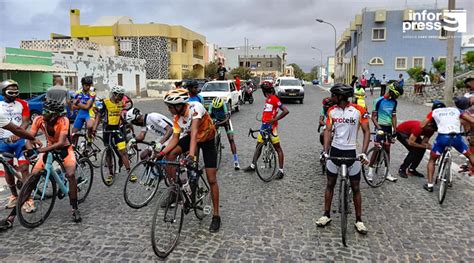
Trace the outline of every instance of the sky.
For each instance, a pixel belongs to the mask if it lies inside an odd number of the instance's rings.
[[[69,35],[69,8],[77,8],[81,10],[81,24],[92,24],[102,16],[130,16],[135,23],[146,23],[150,22],[181,25],[206,36],[207,41],[222,46],[232,46],[243,45],[245,37],[249,39],[249,43],[256,46],[279,45],[287,47],[287,63],[296,63],[307,71],[315,64],[319,64],[320,53],[310,47],[315,46],[323,51],[323,60],[334,53],[334,31],[329,25],[317,23],[314,19],[319,18],[332,23],[336,27],[338,38],[356,14],[364,8],[404,9],[407,5],[413,8],[433,8],[437,2],[439,8],[447,6],[448,0],[302,0],[137,0],[0,0],[0,9],[3,14],[0,25],[0,47],[19,47],[20,40],[41,39],[49,39],[51,32]],[[468,22],[468,34],[474,35],[474,0],[456,0],[456,8],[463,8],[467,10]]]

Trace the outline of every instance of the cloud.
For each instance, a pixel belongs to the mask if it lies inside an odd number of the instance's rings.
[[[0,0],[0,10],[9,15],[2,17],[0,28],[0,46],[18,47],[21,39],[48,39],[51,32],[69,34],[69,8],[77,8],[81,10],[81,24],[92,24],[102,16],[129,16],[137,23],[147,23],[152,22],[182,25],[206,36],[208,41],[222,46],[232,46],[243,45],[244,37],[249,39],[251,45],[282,45],[287,47],[288,63],[298,63],[306,71],[319,62],[319,52],[310,48],[314,45],[323,51],[324,58],[334,53],[334,32],[328,25],[317,23],[314,18],[320,18],[332,22],[337,29],[338,38],[356,14],[366,7],[372,8],[403,9],[406,1],[380,0],[365,0],[359,1],[339,0],[199,0],[79,0]],[[457,7],[468,8],[468,33],[474,34],[474,20],[472,0],[457,0]],[[425,7],[434,5],[434,0],[406,0],[410,6]],[[438,0],[438,7],[447,7],[447,0]]]

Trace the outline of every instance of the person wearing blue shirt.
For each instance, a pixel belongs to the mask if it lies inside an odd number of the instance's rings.
[[[189,102],[198,102],[202,104],[203,104],[204,100],[202,96],[199,93],[199,87],[197,81],[193,80],[188,83],[186,83],[185,88],[188,89],[189,93]]]

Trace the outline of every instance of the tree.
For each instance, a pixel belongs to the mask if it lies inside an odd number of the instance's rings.
[[[318,74],[319,68],[318,66],[314,66],[310,71],[310,72],[305,74],[305,78],[304,79],[308,81],[311,81],[318,78]]]
[[[218,64],[215,62],[211,62],[207,64],[204,69],[205,73],[205,77],[207,78],[211,78],[211,79],[217,74]]]
[[[238,67],[231,70],[230,74],[232,78],[237,75],[242,79],[246,79],[246,80],[251,78],[251,72],[249,68],[245,67]]]
[[[474,51],[468,51],[465,55],[463,62],[468,65],[469,68],[472,69],[474,68]]]
[[[183,71],[183,79],[194,79],[198,77],[199,76],[199,72],[198,71],[193,69],[194,70],[188,71],[190,70]]]
[[[305,77],[305,73],[297,64],[293,63],[289,64],[289,66],[292,66],[294,70],[294,74],[295,78],[302,79]]]
[[[437,59],[439,60],[435,60],[432,65],[433,65],[433,66],[436,70],[438,73],[442,73],[445,72],[446,68],[446,60],[444,59]]]
[[[410,77],[412,79],[416,82],[418,82],[423,81],[423,77],[422,75],[423,69],[420,67],[414,67],[407,70],[407,73]]]

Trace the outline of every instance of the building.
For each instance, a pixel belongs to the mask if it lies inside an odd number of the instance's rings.
[[[402,73],[407,77],[406,71],[413,67],[420,67],[428,71],[432,68],[432,61],[439,59],[445,59],[447,52],[447,34],[445,30],[423,30],[419,23],[419,16],[413,15],[420,12],[431,13],[440,13],[442,9],[420,10],[407,9],[403,10],[370,10],[366,8],[362,10],[361,14],[357,14],[354,19],[345,30],[337,43],[336,62],[336,81],[350,82],[352,75],[370,74],[374,73],[377,78],[381,78],[384,73],[388,79],[398,79],[398,75]],[[455,57],[460,58],[460,45],[461,41],[460,34],[456,32],[455,39]],[[404,28],[405,25],[416,25],[409,29]]]
[[[225,58],[224,53],[220,50],[219,49],[218,45],[211,43],[206,43],[206,50],[205,54],[207,55],[207,58],[205,58],[205,62],[206,64],[212,62],[221,63],[225,65]]]
[[[53,74],[61,74],[69,76],[73,76],[76,74],[74,70],[64,68],[53,65],[51,52],[45,52],[21,49],[17,48],[0,48],[0,81],[8,79],[12,79],[18,82],[21,97],[28,98],[35,94],[44,92],[53,85]]]
[[[249,61],[259,62],[253,59],[254,57],[262,59],[265,58],[273,58],[278,56],[282,62],[277,66],[279,67],[277,75],[281,75],[284,71],[285,60],[286,56],[286,47],[280,46],[269,46],[265,47],[257,46],[239,46],[235,47],[218,47],[223,53],[226,60],[224,64],[229,71],[237,67],[241,66],[240,62],[246,59]],[[249,67],[252,65],[258,66],[255,64],[244,63],[243,65]],[[259,71],[258,67],[256,67],[256,71]],[[272,68],[276,66],[272,66]]]
[[[462,42],[461,49],[462,58],[464,58],[467,52],[473,52],[474,50],[474,37],[473,35],[469,35],[467,36],[463,36]]]
[[[252,56],[238,55],[238,66],[243,67],[249,67],[253,76],[272,76],[276,77],[282,75],[283,59],[278,55],[250,55]]]
[[[123,86],[129,95],[136,96],[144,96],[146,84],[146,61],[142,59],[119,56],[115,56],[114,48],[83,40],[56,37],[55,39],[49,40],[37,40],[21,41],[20,46],[25,49],[47,51],[52,55],[50,57],[52,65],[61,68],[72,70],[77,73],[75,75],[57,74],[65,79],[65,86],[72,90],[77,90],[80,86],[80,79],[85,76],[94,76],[94,87],[99,94],[107,95],[107,93],[113,86],[118,85]]]
[[[204,56],[206,37],[179,25],[170,25],[154,23],[144,24],[134,24],[130,17],[122,16],[109,16],[103,17],[93,24],[87,25],[80,23],[80,10],[71,8],[70,13],[71,38],[76,39],[87,40],[91,42],[115,48],[116,55],[134,58],[145,59],[146,65],[147,79],[182,78],[184,72],[193,70],[197,72],[199,77],[204,77]]]
[[[334,56],[329,56],[327,59],[326,68],[326,72],[327,72],[324,79],[324,83],[327,84],[333,84],[334,82],[333,76],[334,72],[334,65],[335,63]]]

